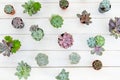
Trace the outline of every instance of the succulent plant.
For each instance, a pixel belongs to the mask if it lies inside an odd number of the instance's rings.
[[[22,79],[23,78],[27,80],[30,75],[31,69],[31,67],[26,63],[22,61],[19,63],[18,64],[18,65],[16,69],[18,71],[15,73],[16,77],[17,75],[19,79]]]
[[[24,2],[26,3],[21,6],[26,10],[22,11],[25,13],[28,13],[31,17],[34,13],[35,15],[39,10],[40,12],[41,4],[38,2],[36,2],[32,0],[31,0],[27,2]]]
[[[44,66],[48,64],[49,63],[48,58],[49,57],[45,54],[41,53],[39,53],[35,58],[36,61],[39,66]]]
[[[111,19],[110,18],[109,25],[109,31],[110,31],[112,36],[114,36],[117,40],[120,36],[120,18],[116,17],[115,16],[115,20]]]
[[[33,25],[30,27],[31,35],[33,38],[34,39],[37,41],[39,41],[44,37],[44,33],[43,29],[39,28],[38,25]]]
[[[11,5],[5,5],[4,10],[5,13],[8,14],[14,15],[15,13],[14,7]]]
[[[80,55],[74,52],[73,52],[69,55],[69,59],[71,64],[75,64],[79,63],[81,57],[80,56]]]
[[[96,53],[98,55],[102,55],[103,53],[102,52],[106,50],[103,48],[103,47],[105,43],[105,38],[100,35],[98,35],[94,37],[90,37],[87,41],[87,43],[90,48],[94,48],[95,49],[91,50],[91,54],[95,54]]]
[[[66,32],[62,34],[58,37],[58,44],[62,47],[66,49],[72,46],[73,44],[73,39],[72,35]]]
[[[92,67],[96,70],[100,70],[102,67],[102,62],[100,60],[96,60],[92,63]]]
[[[24,27],[24,23],[22,19],[19,17],[15,17],[14,19],[13,17],[12,23],[11,23],[14,28],[19,29],[23,28]]]
[[[64,21],[62,17],[58,15],[53,15],[50,20],[51,25],[56,28],[61,28],[63,24],[63,20]]]
[[[13,40],[11,36],[5,36],[4,40],[5,39],[4,41],[3,39],[1,44],[0,42],[0,53],[3,53],[4,56],[8,56],[9,57],[11,52],[13,55],[15,53],[20,49],[21,45],[20,41],[18,40]]]
[[[65,69],[61,69],[63,70],[58,74],[60,75],[56,76],[56,79],[59,80],[69,80],[69,72],[66,72]]]
[[[63,9],[64,9],[68,8],[69,4],[70,3],[66,0],[60,0],[59,2],[59,6]]]
[[[111,5],[109,0],[104,0],[100,3],[99,8],[100,9],[98,9],[100,13],[104,13],[110,10],[111,9]]]
[[[89,20],[91,19],[90,14],[91,13],[88,13],[85,9],[80,16],[80,14],[77,14],[77,17],[80,18],[80,22],[84,24],[88,25],[93,22]]]

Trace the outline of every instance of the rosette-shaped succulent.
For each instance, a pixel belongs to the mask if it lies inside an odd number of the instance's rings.
[[[90,48],[94,48],[96,46],[96,42],[94,37],[90,37],[87,41],[88,45]]]
[[[63,20],[64,21],[62,17],[58,15],[53,15],[50,20],[51,25],[56,28],[61,28],[63,24]]]
[[[99,8],[100,9],[98,9],[100,13],[104,13],[110,10],[111,9],[111,5],[109,0],[104,0],[100,3]]]
[[[14,19],[13,17],[12,23],[11,23],[14,28],[19,29],[23,28],[24,27],[24,23],[22,19],[19,17],[15,17]]]
[[[45,54],[39,53],[35,58],[36,61],[39,66],[44,66],[48,64],[49,63],[48,58],[49,57]]]
[[[69,80],[69,72],[66,72],[65,69],[61,69],[63,70],[58,74],[60,75],[56,76],[56,79],[59,80]]]
[[[37,41],[39,41],[44,37],[44,33],[43,29],[39,28],[38,25],[33,25],[30,27],[31,35],[33,38],[34,39]]]
[[[14,7],[11,5],[5,5],[4,10],[5,13],[8,14],[14,15],[15,13]]]
[[[22,61],[19,63],[18,64],[18,65],[16,69],[18,71],[15,73],[16,77],[17,75],[19,79],[25,78],[23,79],[27,80],[30,75],[31,69],[31,67],[26,63]]]
[[[80,56],[80,55],[74,52],[73,53],[69,55],[69,59],[71,64],[75,64],[79,63],[81,57]]]
[[[95,49],[91,50],[91,54],[97,53],[95,54],[99,55],[102,55],[103,53],[101,52],[105,51],[103,47],[105,43],[105,38],[100,35],[97,35],[97,36],[89,38],[87,41],[87,43],[90,48],[94,48]]]
[[[96,45],[100,47],[104,46],[105,42],[104,36],[103,38],[101,35],[98,35],[95,37]]]
[[[110,18],[109,25],[109,31],[112,33],[110,34],[116,38],[116,39],[120,37],[120,18],[116,17],[115,16],[115,20],[111,19]]]
[[[63,9],[64,9],[68,8],[69,4],[70,3],[66,0],[60,0],[59,2],[59,6]]]
[[[58,44],[62,47],[66,49],[72,46],[73,44],[73,39],[72,35],[66,32],[62,34],[58,37]]]
[[[92,67],[96,70],[100,70],[102,67],[102,62],[100,60],[96,60],[92,63]]]
[[[21,6],[26,10],[22,11],[25,13],[28,13],[31,17],[34,13],[35,15],[39,10],[40,12],[41,6],[42,5],[38,2],[36,2],[32,0],[31,0],[27,2],[24,2],[26,3]]]
[[[20,49],[21,45],[20,41],[18,40],[12,40],[14,39],[10,36],[5,36],[4,40],[5,39],[4,41],[3,39],[1,44],[0,42],[0,53],[3,53],[4,56],[8,56],[9,57],[11,52],[13,55],[15,53]]]
[[[90,14],[91,13],[88,13],[85,9],[80,16],[80,14],[77,14],[77,17],[80,18],[80,22],[84,24],[88,25],[93,22],[89,20],[91,19]]]

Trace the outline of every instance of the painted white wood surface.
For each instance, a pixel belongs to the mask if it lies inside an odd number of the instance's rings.
[[[120,78],[119,73],[120,75],[120,62],[119,64],[120,58],[120,39],[116,40],[113,36],[109,36],[108,26],[109,20],[110,18],[119,17],[120,15],[120,10],[119,12],[120,4],[120,0],[110,0],[112,5],[112,9],[108,12],[104,14],[100,14],[98,11],[99,2],[101,2],[101,0],[69,0],[70,4],[70,7],[66,10],[65,11],[60,9],[58,4],[59,0],[37,0],[35,1],[40,1],[42,5],[42,8],[40,12],[31,17],[26,14],[23,14],[23,9],[21,6],[26,0],[0,0],[0,42],[4,37],[5,35],[9,35],[13,36],[13,38],[21,40],[22,44],[20,51],[10,57],[5,57],[1,55],[0,56],[0,80],[18,80],[18,78],[13,74],[17,71],[16,70],[17,63],[23,60],[32,66],[31,76],[27,79],[30,80],[39,80],[37,79],[46,80],[56,80],[55,77],[61,70],[63,68],[70,72],[70,80],[102,80],[119,80]],[[102,35],[106,38],[106,43],[104,47],[106,50],[102,56],[94,55],[89,54],[91,49],[87,46],[87,45],[86,41],[89,37],[94,36],[99,34]],[[74,45],[70,48],[66,50],[59,47],[58,43],[57,42],[57,38],[59,34],[63,33],[64,32],[68,32],[72,34],[74,39]],[[38,24],[45,32],[45,37],[40,42],[34,41],[30,35],[29,27],[34,24]],[[54,14],[58,14],[64,17],[64,24],[62,28],[60,29],[54,29],[51,25],[49,21],[50,17]],[[81,13],[85,9],[89,12],[91,13],[92,21],[93,23],[88,26],[81,24],[79,20],[76,16],[77,13]],[[39,68],[35,61],[35,56],[39,53],[44,53],[48,55],[50,63],[47,66]],[[19,30],[13,28],[11,24],[12,18],[17,17],[22,17],[24,22],[25,22],[25,26],[23,29]],[[69,54],[73,52],[77,52],[81,55],[81,60],[79,64],[75,65],[71,65],[68,59]],[[12,16],[5,14],[3,10],[5,4],[13,4],[16,10],[16,14]],[[93,70],[91,66],[92,61],[96,60],[97,58],[103,62],[103,66],[102,70],[98,71]]]

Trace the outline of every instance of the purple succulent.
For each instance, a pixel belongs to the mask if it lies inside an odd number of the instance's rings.
[[[58,44],[62,47],[66,49],[72,46],[73,44],[73,39],[72,35],[66,32],[62,34],[58,37]]]

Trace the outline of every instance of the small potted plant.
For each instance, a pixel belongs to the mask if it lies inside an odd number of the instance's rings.
[[[89,25],[89,24],[93,22],[89,20],[91,20],[90,13],[89,13],[85,10],[81,13],[83,14],[77,14],[77,17],[81,20],[79,21],[83,24]]]
[[[98,35],[94,37],[90,37],[87,41],[89,47],[94,49],[92,51],[91,49],[91,54],[95,54],[96,53],[98,55],[102,55],[104,53],[102,52],[106,50],[103,48],[103,47],[105,43],[105,38],[103,36],[99,35]]]
[[[60,0],[59,2],[59,6],[63,9],[67,9],[69,6],[69,2],[66,0]]]
[[[120,36],[120,18],[119,17],[115,17],[115,20],[111,19],[109,21],[109,31],[111,34],[110,35],[115,37],[117,40]]]
[[[50,19],[50,21],[51,25],[55,28],[61,28],[63,24],[63,20],[64,21],[62,17],[58,15],[53,15]]]
[[[35,15],[39,10],[40,12],[41,6],[42,5],[38,2],[36,2],[32,0],[31,0],[27,2],[24,2],[26,3],[21,6],[26,10],[22,11],[25,13],[28,13],[31,17],[34,13]]]
[[[11,5],[5,5],[4,10],[5,13],[8,14],[14,15],[15,14],[15,10],[13,6]]]
[[[100,70],[102,67],[102,62],[99,60],[95,60],[94,62],[93,60],[92,67],[96,70]]]
[[[14,39],[10,36],[6,36],[5,35],[4,40],[3,39],[1,44],[0,42],[0,53],[3,53],[4,56],[8,56],[9,58],[11,52],[13,55],[15,53],[19,50],[21,46],[21,42],[18,40],[12,40]]]
[[[18,65],[16,69],[18,71],[14,74],[17,76],[18,76],[19,80],[23,78],[26,80],[27,80],[30,75],[31,70],[31,66],[30,66],[26,63],[22,61],[19,63],[18,64]]]

